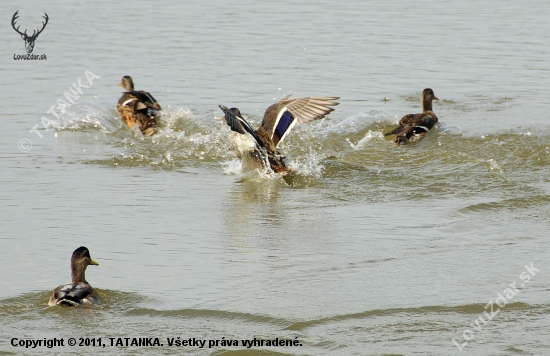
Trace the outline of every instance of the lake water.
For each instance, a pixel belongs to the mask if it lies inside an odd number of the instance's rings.
[[[287,2],[247,1],[177,2],[54,2],[1,3],[0,53],[2,138],[0,145],[0,354],[90,353],[99,350],[92,346],[67,346],[68,338],[101,338],[107,354],[293,355],[464,354],[487,355],[550,355],[550,132],[549,59],[550,8],[547,1],[456,2],[400,1]],[[241,170],[240,163],[228,148],[234,136],[222,119],[218,104],[238,108],[255,127],[268,106],[288,93],[297,96],[340,96],[340,105],[325,119],[295,128],[279,148],[294,172],[285,179]],[[147,139],[123,126],[116,110],[122,75],[132,75],[137,88],[150,91],[164,108],[159,133]],[[93,308],[47,307],[52,288],[70,281],[70,253],[83,244],[100,265],[87,268],[87,280],[99,291],[103,304]],[[429,86],[440,100],[433,103],[440,122],[421,142],[399,147],[383,135],[405,114],[420,112],[420,93]],[[36,41],[33,54],[47,54],[47,61],[13,60],[25,51],[23,40],[9,25],[17,9],[21,28],[38,28],[46,11],[50,21]],[[12,346],[12,340],[65,338],[65,346],[29,349]],[[72,106],[59,106],[58,101],[80,77],[83,94]],[[116,346],[117,338],[159,338],[163,346]],[[205,346],[169,346],[167,338],[205,340]],[[297,346],[265,346],[275,338],[296,341]],[[266,343],[248,349],[241,342],[255,338]],[[46,131],[41,116],[52,121]]]

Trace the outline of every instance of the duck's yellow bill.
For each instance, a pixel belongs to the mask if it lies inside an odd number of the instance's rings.
[[[95,261],[91,259],[90,260],[90,265],[98,265],[100,264]]]

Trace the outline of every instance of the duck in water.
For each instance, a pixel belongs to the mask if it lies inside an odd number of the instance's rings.
[[[289,94],[266,109],[261,126],[255,130],[247,123],[237,108],[229,109],[223,105],[219,106],[225,114],[225,120],[232,130],[241,134],[247,135],[253,139],[253,144],[246,149],[237,151],[237,155],[243,162],[243,170],[249,170],[258,168],[263,169],[270,168],[273,172],[285,175],[292,170],[286,166],[283,158],[277,149],[277,145],[285,139],[294,126],[304,124],[324,117],[334,110],[331,106],[337,106],[339,97],[314,97],[291,99]]]
[[[118,86],[122,87],[126,90],[118,101],[117,109],[126,122],[129,128],[133,128],[137,124],[144,136],[149,136],[155,133],[155,128],[161,107],[153,96],[149,92],[141,91],[135,91],[133,81],[130,76],[124,76]]]
[[[423,112],[418,114],[409,114],[404,116],[399,122],[398,126],[393,130],[387,132],[384,136],[394,135],[393,142],[403,145],[411,141],[415,141],[419,140],[438,122],[438,118],[432,110],[432,100],[439,100],[435,95],[432,89],[427,88],[423,90],[422,99]]]
[[[71,284],[63,285],[56,288],[50,298],[49,303],[50,306],[62,305],[71,306],[75,306],[87,303],[97,304],[100,303],[100,299],[97,293],[85,279],[85,272],[88,265],[100,265],[91,259],[89,251],[87,248],[82,246],[74,251],[71,258],[71,275],[72,279]]]

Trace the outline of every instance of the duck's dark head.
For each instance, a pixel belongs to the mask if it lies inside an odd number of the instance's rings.
[[[85,271],[88,265],[99,265],[98,263],[92,260],[89,251],[86,247],[82,246],[75,250],[72,255],[71,259],[72,283],[77,284],[81,282],[87,283],[85,279]]]
[[[424,88],[422,95],[422,99],[423,111],[432,111],[432,100],[439,100],[435,95],[432,89],[430,88],[426,88],[425,90]]]
[[[118,85],[124,88],[126,92],[130,92],[134,91],[134,84],[132,78],[129,76],[124,76],[121,81]]]

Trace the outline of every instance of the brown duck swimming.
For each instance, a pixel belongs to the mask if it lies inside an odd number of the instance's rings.
[[[393,130],[383,136],[394,135],[393,142],[403,145],[411,141],[415,141],[420,139],[438,122],[438,118],[432,110],[432,100],[439,100],[435,95],[432,89],[426,87],[422,94],[422,100],[423,112],[418,114],[413,114],[405,115],[399,122],[398,126]]]
[[[50,306],[62,305],[73,306],[88,303],[96,304],[100,303],[100,298],[90,284],[85,280],[85,271],[88,265],[100,265],[91,259],[89,251],[87,248],[82,246],[75,250],[72,255],[71,262],[71,275],[72,279],[71,284],[58,286],[54,291],[49,301]]]
[[[135,91],[133,81],[130,76],[124,76],[118,86],[122,86],[126,91],[118,101],[117,110],[125,120],[129,128],[133,128],[137,123],[141,131],[145,136],[149,136],[154,133],[157,119],[161,107],[153,96],[149,92],[141,91]]]
[[[294,126],[304,124],[324,117],[335,109],[330,107],[340,104],[334,101],[340,97],[314,97],[294,99],[289,99],[290,94],[269,107],[265,112],[261,125],[257,130],[253,130],[243,117],[237,108],[229,109],[222,105],[219,106],[225,114],[226,121],[233,131],[250,136],[254,141],[254,145],[246,152],[238,152],[237,155],[243,160],[243,170],[270,167],[273,172],[285,175],[292,170],[285,165],[283,158],[277,150],[277,145],[284,140]]]

